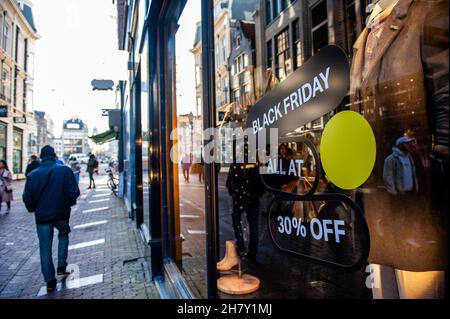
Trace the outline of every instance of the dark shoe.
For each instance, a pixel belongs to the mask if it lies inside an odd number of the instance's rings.
[[[66,267],[58,267],[57,270],[57,275],[64,276],[66,276],[71,275],[69,274],[71,273],[66,271]]]
[[[58,280],[54,279],[48,282],[47,283],[47,292],[52,292],[56,290],[57,282],[57,281]]]

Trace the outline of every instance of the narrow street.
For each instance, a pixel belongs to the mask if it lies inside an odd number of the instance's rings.
[[[72,273],[64,282],[58,277],[58,291],[47,295],[40,265],[39,248],[33,215],[28,213],[21,199],[24,181],[14,182],[14,199],[10,215],[5,215],[5,206],[0,214],[0,299],[11,298],[86,299],[158,299],[159,295],[149,275],[148,256],[143,256],[143,250],[137,237],[134,222],[129,220],[122,200],[116,198],[106,186],[106,176],[97,176],[97,189],[88,191],[87,176],[81,177],[80,184],[81,195],[73,208],[70,223],[71,227],[68,266]],[[57,251],[57,231],[55,230],[53,245],[53,258],[56,265]]]

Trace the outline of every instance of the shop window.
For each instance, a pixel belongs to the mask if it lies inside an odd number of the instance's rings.
[[[172,156],[166,160],[170,163],[167,177],[170,190],[168,197],[170,215],[173,219],[173,235],[170,244],[172,248],[171,257],[178,267],[189,288],[196,298],[207,298],[206,284],[207,280],[206,265],[205,199],[204,169],[202,153],[202,146],[203,118],[201,110],[202,86],[196,87],[191,79],[195,68],[195,58],[190,51],[192,47],[192,30],[201,18],[200,1],[188,0],[179,21],[175,36],[177,63],[175,67],[176,86],[174,90],[177,96],[177,103],[169,105],[172,109],[168,110],[172,116],[171,121],[177,129],[176,136],[172,130],[172,141],[169,142],[172,147]],[[227,41],[231,41],[230,34],[225,34],[226,30],[214,30],[221,35],[215,38],[219,61],[216,65],[216,99],[218,108],[225,106],[229,97],[229,77],[223,66],[227,59]],[[240,67],[234,61],[230,61],[231,69]],[[222,7],[220,1],[216,7],[218,13]]]
[[[293,22],[292,26],[293,34],[294,55],[294,69],[296,69],[301,66],[302,62],[302,58],[300,32],[300,26],[299,19],[297,19]]]
[[[144,45],[140,57],[140,104],[141,126],[141,136],[142,168],[142,183],[143,217],[142,221],[146,227],[141,227],[146,234],[150,228],[150,192],[151,170],[150,161],[151,155],[150,146],[151,140],[149,120],[149,69],[148,58],[149,60],[148,52],[149,48],[148,41],[148,37],[146,33],[144,33],[145,39]]]
[[[279,34],[276,38],[276,75],[280,81],[284,80],[289,74],[292,70],[290,55],[289,46],[289,33],[288,28]]]
[[[23,131],[19,129],[15,128],[14,127],[13,134],[13,171],[16,175],[23,172],[22,162],[23,156]]]
[[[324,46],[328,45],[329,41],[328,29],[327,6],[327,2],[323,0],[311,9],[312,23],[312,43],[313,55],[319,51]]]

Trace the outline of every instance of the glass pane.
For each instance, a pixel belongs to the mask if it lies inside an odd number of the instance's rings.
[[[204,170],[202,152],[202,141],[203,121],[201,103],[202,98],[201,57],[201,2],[194,0],[188,0],[179,21],[175,39],[176,47],[176,96],[176,106],[173,110],[173,114],[176,118],[175,124],[176,130],[172,132],[173,148],[172,147],[174,213],[176,236],[176,260],[179,267],[192,292],[199,298],[207,298],[206,253],[205,207]],[[225,56],[222,52],[223,42],[220,41],[217,59],[223,61]],[[219,5],[216,9],[216,14],[220,14],[221,8]],[[225,78],[222,84],[222,88],[226,86]]]
[[[142,140],[142,172],[143,194],[143,204],[144,224],[150,229],[150,187],[149,183],[150,179],[149,163],[150,145],[149,110],[149,86],[148,43],[147,37],[142,51],[140,63],[141,87],[141,118]]]
[[[434,2],[428,5],[416,3],[408,8],[408,18],[414,12],[423,14],[424,20],[411,18],[406,23],[408,43],[403,35],[405,26],[395,29],[396,10],[386,11],[386,24],[381,26],[372,23],[363,33],[367,1],[361,1],[362,11],[358,10],[357,1],[345,1],[343,6],[330,5],[331,1],[317,1],[309,7],[310,21],[304,21],[304,1],[296,1],[291,4],[289,29],[280,15],[268,27],[256,16],[255,39],[261,44],[254,47],[256,59],[247,64],[255,69],[249,90],[237,74],[230,74],[231,98],[243,87],[253,99],[247,104],[226,103],[218,106],[217,113],[221,138],[229,136],[225,129],[245,128],[246,114],[265,96],[278,89],[280,84],[296,88],[303,84],[293,81],[291,62],[301,70],[320,49],[328,45],[331,34],[334,44],[348,51],[352,72],[342,76],[342,82],[350,81],[350,91],[329,114],[317,115],[311,122],[289,128],[290,133],[279,137],[269,161],[243,162],[236,157],[246,153],[245,147],[237,145],[233,156],[233,135],[221,145],[218,189],[220,252],[218,267],[220,279],[237,273],[240,261],[242,273],[258,278],[260,285],[253,293],[232,295],[221,289],[220,297],[227,298],[382,298],[392,294],[402,299],[406,296],[442,298],[444,270],[448,268],[448,130],[448,109],[446,91],[448,72],[448,61],[442,58],[448,54],[448,41],[439,41],[448,31],[448,2]],[[368,178],[361,186],[346,190],[323,165],[325,149],[325,131],[331,120],[338,118],[347,109],[362,115],[374,134],[376,142],[376,158],[374,167],[367,172]],[[350,177],[360,162],[350,158],[340,165],[340,172]],[[401,290],[421,275],[428,281],[414,293]],[[245,44],[238,48],[230,47],[230,58],[245,52]],[[222,63],[217,63],[215,72],[223,78]],[[277,102],[284,102],[281,98],[271,102],[275,114]],[[246,32],[241,37],[242,44],[250,37]],[[424,31],[411,31],[418,25],[422,25]],[[372,269],[383,268],[374,278]],[[283,49],[292,47],[295,57]],[[291,30],[290,36],[284,37],[284,30]],[[333,152],[338,153],[345,147],[336,147]],[[273,57],[276,69],[270,70]],[[422,42],[424,33],[429,40]],[[328,16],[343,18],[329,20]],[[274,55],[270,54],[272,40]],[[396,31],[397,37],[388,37]],[[239,27],[229,32],[239,32]]]

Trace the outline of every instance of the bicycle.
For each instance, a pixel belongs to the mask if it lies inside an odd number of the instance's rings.
[[[109,169],[104,170],[108,173],[109,178],[107,182],[107,184],[108,188],[112,191],[115,196],[117,196],[119,179],[115,177],[111,169],[107,168]]]

